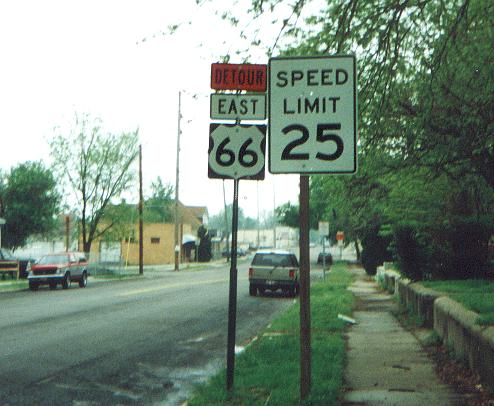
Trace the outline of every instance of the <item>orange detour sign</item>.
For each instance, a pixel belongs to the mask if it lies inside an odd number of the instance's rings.
[[[267,65],[251,64],[231,64],[213,63],[211,66],[211,88],[217,90],[244,90],[254,92],[265,92],[267,87]]]

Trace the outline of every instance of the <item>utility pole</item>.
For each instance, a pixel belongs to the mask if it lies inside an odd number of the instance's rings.
[[[67,253],[69,251],[70,241],[70,217],[71,216],[67,215],[65,217],[65,235],[66,239],[65,243],[66,251]]]
[[[178,112],[178,125],[177,140],[176,163],[176,172],[175,195],[174,215],[175,229],[174,233],[175,251],[175,266],[174,270],[179,272],[179,263],[180,247],[181,245],[179,239],[179,215],[178,211],[179,197],[179,164],[180,146],[181,124],[181,91],[179,91]]]
[[[142,165],[142,145],[139,145],[139,274],[142,275],[143,273],[143,188]]]

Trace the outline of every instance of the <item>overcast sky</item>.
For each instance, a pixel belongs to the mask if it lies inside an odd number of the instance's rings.
[[[238,46],[238,33],[214,14],[212,6],[197,7],[195,0],[182,0],[178,2],[153,1],[91,0],[78,1],[62,0],[27,1],[17,0],[0,2],[0,170],[7,170],[20,162],[43,159],[49,163],[48,141],[53,135],[54,126],[69,126],[73,121],[74,112],[89,113],[102,119],[106,129],[112,132],[132,131],[139,127],[139,135],[143,148],[143,166],[145,186],[160,175],[165,182],[175,185],[175,172],[179,90],[184,90],[182,98],[182,126],[180,168],[180,199],[186,205],[207,205],[211,215],[219,212],[223,206],[222,181],[207,179],[207,157],[209,124],[210,66],[220,55],[235,51]],[[276,195],[276,204],[298,200],[298,175],[273,175],[267,173],[266,180],[259,183],[259,199],[260,211],[273,209],[273,190]],[[240,205],[249,216],[255,217],[257,213],[257,184],[251,181],[240,181]],[[183,23],[175,35],[166,35],[168,25]],[[227,203],[233,201],[232,181],[226,181]],[[259,56],[252,63],[267,63],[267,57]],[[216,8],[222,2],[214,1]]]

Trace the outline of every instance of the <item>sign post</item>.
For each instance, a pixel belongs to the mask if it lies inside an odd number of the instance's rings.
[[[220,93],[211,95],[210,118],[220,120],[235,120],[236,124],[228,124],[210,123],[208,159],[208,177],[215,179],[234,179],[234,185],[232,227],[231,256],[229,294],[227,356],[226,386],[228,391],[233,390],[234,378],[236,322],[237,282],[237,252],[239,179],[264,180],[265,163],[266,125],[241,125],[240,120],[264,120],[266,115],[265,94]],[[259,92],[265,92],[267,83],[267,65],[237,64],[227,64],[213,63],[211,67],[211,88],[217,90],[229,90]]]
[[[326,258],[325,243],[326,239],[329,234],[329,222],[319,222],[319,235],[322,240],[322,244],[323,264],[323,280],[325,280],[326,264]]]
[[[336,234],[336,238],[340,252],[340,260],[342,260],[342,253],[343,249],[344,241],[345,236],[343,231],[338,231]]]
[[[339,174],[357,172],[357,125],[356,58],[351,56],[294,57],[271,58],[269,62],[269,169],[271,173],[300,173],[300,179],[300,355],[300,396],[303,401],[310,394],[311,380],[310,294],[309,231],[309,175],[330,173]]]

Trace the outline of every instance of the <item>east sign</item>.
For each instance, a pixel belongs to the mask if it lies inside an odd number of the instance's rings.
[[[266,98],[264,94],[234,94],[217,93],[211,94],[210,103],[210,119],[229,120],[264,120],[266,117]]]
[[[302,57],[288,57],[270,58],[269,65],[269,168],[271,173],[298,173],[302,174],[321,173],[355,173],[357,169],[357,109],[356,64],[355,56]]]

